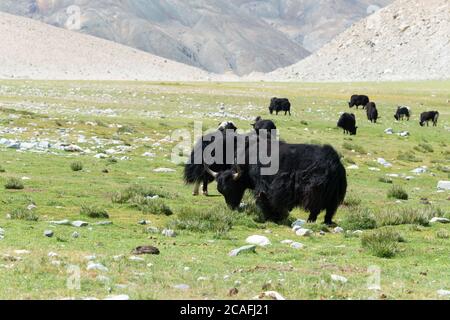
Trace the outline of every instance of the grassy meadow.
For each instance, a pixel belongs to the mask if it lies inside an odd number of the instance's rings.
[[[435,216],[450,218],[450,193],[437,191],[437,182],[450,179],[450,82],[305,84],[293,83],[181,83],[0,81],[0,239],[0,294],[0,299],[103,299],[112,295],[127,295],[132,299],[250,299],[266,291],[277,291],[287,299],[449,299],[438,290],[450,290],[450,224],[428,223]],[[172,148],[178,143],[170,138],[175,129],[186,129],[192,134],[194,121],[203,121],[204,129],[214,128],[223,120],[233,120],[239,129],[249,132],[252,119],[259,115],[275,121],[284,140],[294,143],[332,144],[341,154],[348,174],[349,185],[346,202],[338,211],[335,220],[346,232],[334,233],[319,224],[306,226],[316,232],[310,237],[298,237],[288,223],[309,216],[299,209],[293,211],[289,221],[282,225],[259,221],[249,194],[245,199],[250,208],[243,212],[230,212],[212,183],[209,197],[192,197],[192,186],[185,186],[182,179],[183,166],[171,163]],[[359,128],[357,136],[346,136],[336,126],[340,112],[349,112],[347,102],[352,94],[368,94],[377,104],[381,118],[377,124],[368,123],[364,110],[354,110]],[[70,152],[54,148],[46,150],[17,150],[1,144],[1,138],[24,142],[47,141],[52,145],[77,145],[86,152]],[[230,250],[246,245],[246,238],[252,235],[267,236],[273,244],[236,257],[228,257]],[[288,97],[293,105],[292,116],[269,116],[268,109],[270,97]],[[419,127],[419,113],[437,109],[441,114],[438,127]],[[413,111],[411,121],[395,122],[394,115],[397,105],[409,105]],[[150,244],[161,250],[160,254],[134,257],[133,248]],[[80,228],[49,223],[63,219],[87,221],[90,225]],[[288,239],[302,243],[304,249],[294,249],[281,241]],[[107,270],[87,270],[89,260],[103,265]],[[160,233],[165,228],[176,230],[177,237],[166,237]],[[345,276],[348,282],[332,281],[331,275]],[[378,157],[385,159],[393,167],[385,167],[377,162]],[[424,166],[427,170],[419,175],[410,171]],[[391,136],[383,132],[390,127],[396,132]],[[45,237],[43,232],[53,230],[53,237]],[[173,169],[168,172],[154,172],[157,168]],[[408,131],[410,136],[402,137],[395,133]],[[221,105],[228,115],[220,117]],[[156,195],[160,198],[153,201],[147,197]],[[109,225],[95,224],[111,220]],[[79,286],[67,285],[79,280]],[[147,225],[137,224],[142,220],[148,221]]]

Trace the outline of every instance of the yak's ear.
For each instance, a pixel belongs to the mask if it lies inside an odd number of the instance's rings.
[[[242,171],[239,165],[235,165],[233,169],[236,172],[233,175],[233,179],[234,181],[238,181],[241,177],[242,175]]]

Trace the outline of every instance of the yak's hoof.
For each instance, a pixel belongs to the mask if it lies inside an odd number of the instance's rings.
[[[205,196],[209,196],[209,195],[208,191],[204,191],[201,193]]]
[[[337,227],[338,225],[336,223],[332,222],[325,222],[324,224],[328,227],[333,228]]]
[[[200,194],[197,192],[193,192],[192,194],[193,196],[197,196]]]

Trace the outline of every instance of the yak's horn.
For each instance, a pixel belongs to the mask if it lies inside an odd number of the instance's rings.
[[[236,167],[237,172],[233,175],[233,180],[235,181],[239,180],[242,174],[242,172],[239,166]]]
[[[212,170],[211,170],[207,164],[204,164],[204,167],[205,169],[212,177],[217,178],[219,174],[219,173]]]

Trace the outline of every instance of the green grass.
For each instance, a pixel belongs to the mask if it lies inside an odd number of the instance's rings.
[[[105,219],[109,219],[109,215],[107,211],[105,209],[94,206],[82,205],[81,209],[80,210],[80,215],[85,216],[91,218],[97,219],[101,218]]]
[[[20,190],[2,188],[0,195],[0,226],[4,231],[4,239],[0,240],[0,264],[8,267],[0,267],[0,299],[23,299],[104,298],[111,294],[126,294],[135,299],[248,299],[260,294],[267,283],[288,299],[371,299],[374,293],[367,289],[368,269],[374,265],[382,270],[382,294],[391,299],[437,299],[436,290],[450,290],[450,247],[445,235],[450,232],[450,225],[432,224],[424,227],[429,216],[449,216],[450,208],[449,194],[436,192],[437,181],[449,179],[448,172],[438,169],[448,167],[450,152],[447,129],[450,125],[449,82],[307,84],[289,83],[165,83],[136,82],[30,81],[0,81],[0,127],[26,128],[26,131],[2,135],[8,139],[31,141],[37,138],[60,142],[63,131],[65,141],[90,149],[91,153],[75,154],[53,149],[48,153],[19,152],[0,146],[0,163],[7,173],[0,173],[0,183],[4,186],[10,177],[17,177],[26,186]],[[324,214],[319,215],[318,224],[307,224],[317,233],[312,237],[300,238],[291,230],[290,221],[309,218],[307,212],[295,208],[285,224],[262,223],[250,192],[243,201],[246,205],[241,212],[229,212],[214,183],[209,186],[210,197],[192,197],[192,186],[185,185],[182,178],[182,166],[171,163],[170,156],[176,143],[168,139],[177,128],[192,131],[194,121],[203,120],[204,129],[215,128],[224,118],[214,116],[222,102],[240,129],[251,130],[250,121],[259,115],[275,121],[282,139],[292,143],[330,143],[341,153],[346,165],[357,164],[359,170],[347,170],[348,186],[346,205],[339,207],[334,220],[346,230],[364,230],[360,238],[329,232],[320,236]],[[366,93],[376,102],[381,116],[379,123],[373,125],[363,120],[365,111],[357,110],[358,135],[350,137],[335,129],[339,113],[348,110],[347,99],[354,93]],[[245,239],[253,234],[269,237],[272,244],[267,247],[257,247],[256,254],[228,257],[230,251],[246,244]],[[268,102],[272,96],[290,97],[293,108],[292,117],[267,115]],[[106,210],[113,225],[96,225],[96,219],[80,215],[82,205]],[[440,111],[439,127],[419,127],[418,116],[430,106]],[[145,263],[128,260],[135,247],[152,244],[162,252],[159,256],[143,256]],[[385,196],[392,185],[378,181],[381,176],[408,191],[408,201],[399,203]],[[87,270],[87,257],[92,255],[108,268],[109,284],[96,280],[100,272]],[[396,123],[392,117],[398,103],[413,107],[413,118],[408,122]],[[81,279],[81,290],[68,289],[69,266],[78,266]],[[37,221],[7,218],[16,208],[25,208],[31,203],[36,204],[37,210],[19,210],[17,216],[40,215]],[[91,225],[81,228],[49,224],[62,219],[88,221]],[[179,234],[174,238],[148,232],[148,227],[173,228]],[[341,274],[350,280],[344,286],[337,286],[329,280],[331,274]],[[3,254],[17,256],[15,250],[29,250],[17,262],[3,261]],[[396,132],[407,130],[411,135],[407,138],[384,134],[384,129],[391,127]],[[303,243],[305,248],[298,251],[280,242],[287,239]],[[94,158],[99,153],[116,149],[124,147],[107,159]],[[428,166],[429,172],[417,176],[410,172],[419,166]],[[392,233],[400,234],[408,241],[401,243],[383,228],[387,224]],[[83,172],[75,173],[69,168],[73,162],[82,162]],[[385,169],[376,162],[377,158],[383,158],[394,165]],[[173,287],[178,284],[188,284],[190,289],[182,292]],[[170,168],[176,172],[156,173],[156,168]],[[53,238],[44,237],[43,232],[50,229],[56,234]],[[229,290],[236,286],[240,293],[229,298]],[[422,204],[422,197],[432,203],[432,209]],[[147,152],[155,153],[155,158],[141,156]],[[173,215],[161,214],[167,206]],[[59,257],[49,258],[49,252],[56,252]],[[140,220],[148,220],[148,225],[138,225]],[[407,175],[415,176],[411,181],[402,178]],[[196,281],[200,277],[207,277],[209,281]],[[87,142],[78,142],[81,134]],[[388,260],[377,256],[392,256]],[[109,174],[101,173],[107,167]]]
[[[22,181],[21,180],[17,178],[12,177],[8,179],[5,184],[5,189],[16,190],[20,190],[24,189],[24,185]]]
[[[388,198],[391,198],[401,200],[408,200],[409,198],[408,194],[401,186],[395,185],[388,190],[387,194]]]
[[[77,171],[81,171],[83,170],[83,166],[82,162],[78,161],[74,162],[72,162],[70,166],[72,171],[77,172]]]
[[[25,208],[17,208],[13,210],[9,213],[9,215],[10,219],[14,220],[18,220],[33,221],[35,222],[39,220],[39,216],[32,211]]]

